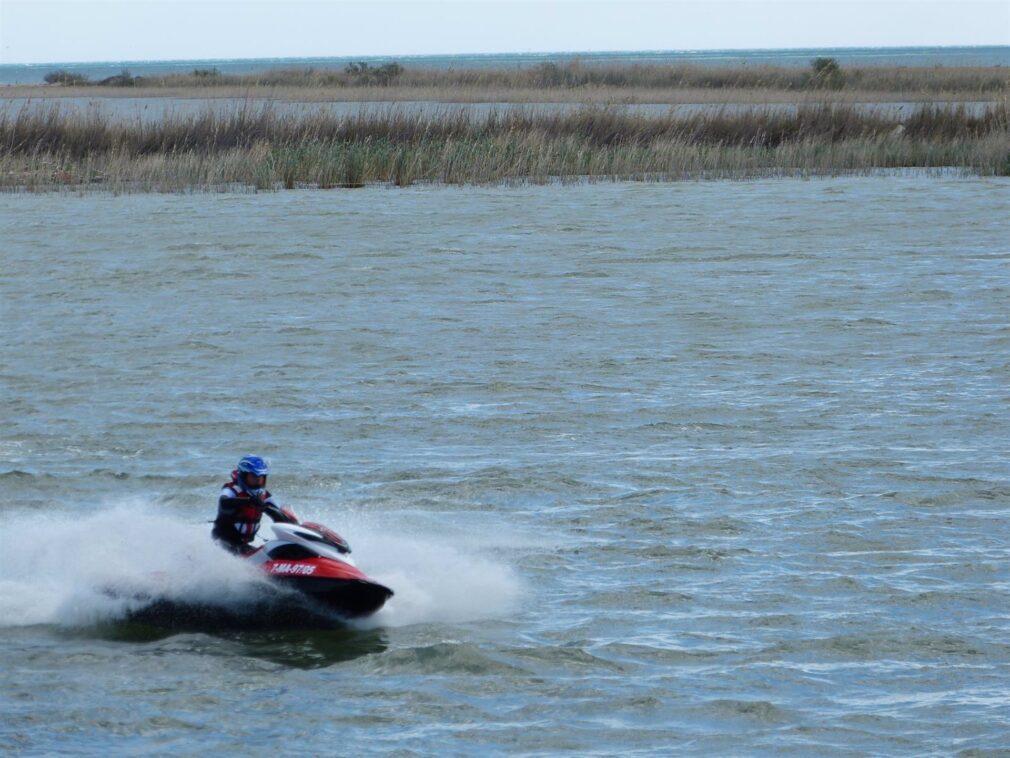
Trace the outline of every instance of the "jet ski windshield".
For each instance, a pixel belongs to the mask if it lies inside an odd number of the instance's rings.
[[[307,539],[314,541],[319,541],[332,547],[342,554],[348,554],[352,552],[349,543],[337,533],[325,526],[314,522],[306,522],[299,525],[304,528],[310,530],[315,533],[303,533],[302,536]]]
[[[272,525],[272,529],[278,538],[291,540],[309,547],[318,546],[333,551],[347,561],[352,561],[347,555],[352,551],[347,541],[334,531],[320,524],[312,522],[293,524],[277,522]]]

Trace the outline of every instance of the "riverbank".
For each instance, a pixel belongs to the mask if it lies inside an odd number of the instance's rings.
[[[904,117],[830,104],[800,107],[793,112],[761,110],[707,111],[684,117],[632,115],[612,109],[587,107],[576,111],[548,113],[513,108],[475,119],[461,113],[378,113],[339,117],[324,113],[278,114],[268,107],[167,117],[153,122],[124,122],[95,113],[63,112],[58,107],[26,108],[0,114],[0,187],[12,190],[40,190],[69,186],[131,191],[172,191],[242,187],[264,190],[302,186],[355,187],[378,182],[407,187],[416,182],[471,184],[562,181],[588,178],[672,180],[703,175],[747,177],[787,174],[819,174],[913,168],[954,169],[981,175],[1010,175],[1010,110],[1005,102],[978,113],[965,108],[922,106]]]

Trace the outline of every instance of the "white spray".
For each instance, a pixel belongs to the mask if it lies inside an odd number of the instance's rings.
[[[151,597],[238,607],[251,600],[262,587],[263,579],[256,570],[212,543],[208,523],[193,523],[190,515],[162,512],[156,504],[138,501],[120,504],[82,516],[69,513],[7,512],[0,530],[0,627],[40,624],[85,625],[121,618]],[[395,598],[369,623],[386,626],[441,622],[458,622],[506,616],[517,608],[522,586],[515,572],[506,564],[487,557],[487,545],[467,545],[433,533],[391,533],[388,526],[355,519],[341,528],[336,519],[327,519],[352,542],[358,564],[367,574],[395,589]],[[269,535],[268,518],[260,532]]]

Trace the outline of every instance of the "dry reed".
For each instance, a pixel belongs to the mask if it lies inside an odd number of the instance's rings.
[[[484,68],[403,68],[393,76],[380,78],[347,69],[309,68],[270,69],[248,75],[221,74],[213,70],[195,70],[191,73],[149,77],[114,77],[108,81],[120,88],[125,80],[131,87],[212,89],[226,87],[246,89],[283,87],[347,89],[382,86],[412,89],[474,89],[503,92],[525,90],[727,89],[744,90],[823,90],[826,82],[811,69],[801,67],[753,66],[710,66],[694,64],[588,64],[577,60],[566,63],[545,62],[531,67],[508,69]],[[838,77],[831,80],[832,87],[865,91],[884,91],[894,93],[967,92],[982,96],[1010,92],[1010,73],[1002,66],[865,66],[840,69]],[[374,75],[381,68],[366,71]],[[82,86],[102,86],[97,82]]]

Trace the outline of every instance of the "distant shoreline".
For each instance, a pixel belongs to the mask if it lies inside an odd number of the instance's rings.
[[[530,67],[544,62],[564,64],[577,60],[587,64],[695,64],[713,67],[753,65],[767,65],[803,68],[815,57],[834,57],[845,67],[874,66],[1010,66],[1010,45],[797,48],[616,51],[543,51],[523,53],[489,53],[420,55],[324,56],[271,58],[164,60],[137,60],[0,64],[0,84],[40,84],[43,72],[56,68],[66,68],[90,74],[94,80],[114,75],[126,66],[141,75],[162,75],[184,72],[197,68],[218,67],[225,74],[247,74],[271,69],[311,67],[326,70],[341,69],[350,62],[363,61],[375,66],[397,61],[409,68],[498,68],[513,69]]]
[[[497,102],[573,101],[588,102],[684,102],[685,92],[706,97],[702,102],[757,102],[770,96],[775,102],[829,99],[841,102],[893,100],[997,100],[1010,94],[1010,69],[999,66],[848,66],[828,55],[810,59],[805,68],[766,65],[712,66],[693,64],[619,64],[546,61],[522,68],[412,68],[393,62],[373,66],[363,61],[349,63],[342,69],[303,67],[272,68],[251,73],[231,73],[212,65],[157,76],[124,68],[99,80],[73,68],[55,68],[44,73],[45,84],[7,85],[0,89],[4,97],[121,97],[141,93],[146,97],[214,97],[225,91],[230,95],[299,97],[317,101],[368,100],[402,100],[457,101],[462,95],[470,101]]]
[[[375,68],[358,61],[341,70],[277,68],[244,75],[227,74],[214,67],[193,69],[165,76],[145,76],[126,69],[96,82],[73,70],[54,69],[46,73],[49,84],[0,86],[0,108],[28,100],[88,100],[160,99],[216,102],[222,100],[304,103],[367,103],[520,104],[557,103],[602,106],[625,105],[725,105],[919,103],[1000,103],[1010,97],[1010,67],[877,67],[847,68],[832,58],[814,58],[806,69],[768,66],[709,67],[692,64],[663,65],[647,64],[623,65],[543,62],[523,69],[411,69],[391,62]]]

